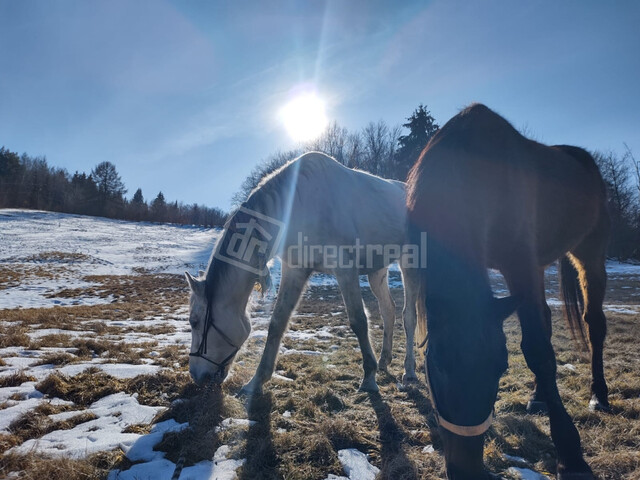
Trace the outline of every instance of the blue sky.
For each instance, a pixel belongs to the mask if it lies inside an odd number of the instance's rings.
[[[403,123],[419,103],[425,103],[441,125],[469,102],[481,101],[545,143],[569,143],[592,149],[622,151],[625,141],[638,158],[640,151],[640,2],[550,1],[336,1],[100,1],[0,0],[0,144],[20,153],[46,156],[52,165],[88,172],[100,161],[113,161],[132,195],[138,186],[149,200],[161,189],[167,198],[229,208],[231,196],[254,165],[273,152],[294,147],[277,115],[297,86],[312,84],[326,101],[328,117],[353,130],[380,119],[392,125]]]

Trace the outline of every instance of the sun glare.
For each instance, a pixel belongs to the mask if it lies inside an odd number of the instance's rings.
[[[324,102],[315,94],[311,93],[305,93],[296,97],[281,109],[280,116],[287,131],[293,140],[300,142],[308,141],[314,139],[322,133],[326,127],[327,121]]]

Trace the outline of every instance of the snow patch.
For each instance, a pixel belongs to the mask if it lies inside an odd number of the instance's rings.
[[[164,407],[155,407],[140,405],[137,400],[137,394],[129,395],[121,392],[104,397],[93,403],[86,411],[99,417],[81,424],[69,430],[59,430],[51,432],[38,439],[31,439],[8,451],[13,453],[24,454],[35,452],[60,457],[81,458],[96,452],[121,448],[126,452],[142,437],[138,434],[122,432],[126,427],[137,424],[149,424],[157,414],[165,409]]]
[[[245,427],[253,426],[256,422],[252,420],[231,418],[225,418],[219,425],[215,427],[215,432],[219,432],[224,431],[231,428],[240,426]]]
[[[351,448],[349,449],[343,449],[338,451],[338,456],[339,460],[342,465],[345,472],[350,480],[374,480],[376,476],[379,472],[378,468],[370,464],[365,454],[356,449]]]
[[[74,403],[61,400],[62,399],[55,398],[51,400],[45,400],[35,397],[37,398],[29,398],[26,400],[20,401],[9,407],[0,411],[1,412],[0,419],[0,433],[9,433],[8,430],[9,426],[23,415],[31,411],[44,402],[49,402],[54,405],[71,405]]]
[[[524,480],[550,480],[549,477],[541,474],[532,470],[525,468],[514,467],[510,467],[507,472],[513,475],[517,476],[517,478]]]

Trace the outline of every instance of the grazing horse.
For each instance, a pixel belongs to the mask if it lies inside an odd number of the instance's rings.
[[[427,232],[427,268],[423,270],[420,302],[426,302],[428,338],[425,365],[427,381],[440,426],[448,476],[453,479],[492,478],[483,466],[483,434],[490,426],[500,378],[507,367],[506,340],[501,323],[517,308],[522,331],[521,347],[528,365],[536,377],[535,401],[545,400],[558,457],[558,477],[564,479],[590,479],[594,477],[582,454],[579,435],[560,398],[556,382],[556,361],[551,343],[550,311],[544,298],[543,267],[561,257],[562,283],[573,331],[582,327],[575,315],[580,301],[592,348],[593,404],[607,409],[607,388],[603,376],[602,353],[606,325],[602,307],[605,283],[605,251],[609,229],[604,182],[592,157],[583,149],[567,146],[545,146],[521,136],[507,121],[483,105],[474,104],[453,117],[430,141],[410,173],[407,190],[409,228],[414,232]],[[504,275],[512,297],[495,300],[487,276],[487,267],[497,268]]]
[[[405,290],[403,317],[407,343],[404,365],[404,382],[417,381],[413,348],[416,325],[417,269],[403,267],[406,232],[406,205],[405,184],[347,168],[328,156],[320,153],[307,153],[292,161],[264,179],[226,224],[225,230],[214,251],[205,274],[199,278],[186,275],[191,288],[190,317],[192,340],[189,366],[192,377],[199,383],[211,380],[223,382],[239,349],[248,337],[251,329],[246,313],[248,300],[255,283],[260,282],[266,289],[269,282],[266,262],[277,254],[282,262],[281,282],[273,310],[264,352],[254,377],[240,392],[248,395],[261,392],[263,384],[272,376],[279,346],[292,312],[297,304],[309,277],[314,271],[335,274],[347,311],[350,325],[358,339],[363,358],[364,378],[359,389],[363,391],[378,391],[375,376],[376,368],[385,369],[391,360],[395,305],[388,287],[387,270],[390,263],[399,259]],[[368,335],[368,322],[362,299],[359,278],[362,273],[368,275],[370,286],[378,301],[384,325],[384,338],[379,364],[373,352]]]

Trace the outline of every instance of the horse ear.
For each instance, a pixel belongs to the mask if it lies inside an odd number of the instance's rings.
[[[269,269],[265,267],[266,273],[262,274],[259,279],[262,295],[263,295],[267,292],[272,288],[272,280]]]
[[[259,276],[255,284],[254,289],[260,293],[262,297],[272,288],[272,281],[270,273],[268,269],[266,269],[266,273],[259,275]]]
[[[189,272],[185,272],[185,277],[189,285],[192,292],[200,296],[204,296],[204,288],[205,282],[198,279],[192,276]]]
[[[493,299],[493,309],[499,321],[502,322],[512,314],[516,309],[519,305],[520,302],[518,298],[512,295],[507,297]]]

